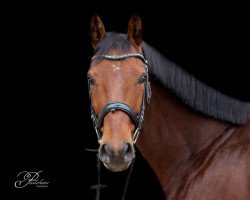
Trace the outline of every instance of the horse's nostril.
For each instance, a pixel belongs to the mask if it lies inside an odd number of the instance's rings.
[[[134,153],[134,151],[132,145],[129,143],[128,143],[124,144],[124,146],[123,151],[125,160],[129,160],[133,157]]]
[[[104,144],[103,144],[101,148],[101,152],[106,155],[110,155],[110,149],[109,151],[108,145]]]
[[[100,149],[99,154],[99,158],[104,162],[108,163],[110,160],[109,155],[110,157],[111,152],[109,147],[107,146],[109,145],[103,144]]]

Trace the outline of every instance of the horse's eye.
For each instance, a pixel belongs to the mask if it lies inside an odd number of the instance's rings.
[[[88,81],[90,86],[93,86],[95,84],[95,80],[90,76],[88,76]]]
[[[146,80],[146,75],[145,74],[143,75],[138,79],[138,83],[141,84],[143,84]]]

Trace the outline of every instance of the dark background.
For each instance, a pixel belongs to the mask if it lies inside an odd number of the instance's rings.
[[[44,197],[59,197],[67,195],[72,199],[94,199],[95,192],[90,190],[90,186],[96,183],[97,178],[95,153],[85,152],[84,148],[98,148],[97,142],[90,118],[86,76],[90,60],[93,53],[89,40],[89,22],[92,15],[99,14],[104,23],[106,31],[114,31],[126,33],[129,19],[132,14],[137,13],[142,17],[144,40],[157,49],[164,55],[206,83],[226,94],[245,101],[250,101],[249,90],[249,39],[247,6],[243,5],[227,4],[222,5],[214,4],[192,4],[179,5],[139,2],[131,4],[121,1],[116,1],[115,5],[109,2],[73,5],[52,3],[36,4],[25,3],[6,5],[2,6],[4,13],[2,27],[2,38],[3,44],[2,85],[3,129],[2,134],[4,165],[6,167],[4,183],[7,187],[4,191],[8,191],[10,195],[24,196],[33,198]],[[128,199],[162,199],[162,194],[158,182],[146,162],[137,151],[137,158],[128,193]],[[111,173],[102,167],[102,181],[109,186],[102,191],[102,199],[120,199],[127,172],[117,173]],[[41,188],[27,187],[19,191],[13,186],[18,172],[25,171],[38,171],[43,170],[43,178],[50,182],[49,188]]]

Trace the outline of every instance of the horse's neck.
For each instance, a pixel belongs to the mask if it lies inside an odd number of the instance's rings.
[[[181,103],[168,91],[156,82],[152,80],[152,100],[144,124],[143,132],[138,140],[138,146],[141,152],[144,157],[152,167],[165,191],[174,190],[175,184],[181,184],[181,170],[185,165],[190,156],[201,150],[215,141],[230,125],[230,124],[220,122],[206,117],[193,111]],[[226,139],[225,137],[221,142]]]

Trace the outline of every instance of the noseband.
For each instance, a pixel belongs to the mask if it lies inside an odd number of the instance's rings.
[[[102,125],[104,118],[109,112],[113,112],[113,113],[118,110],[122,111],[129,115],[133,122],[136,128],[135,127],[133,138],[133,142],[136,143],[138,137],[141,131],[142,124],[144,120],[145,110],[145,98],[147,102],[148,105],[150,103],[151,93],[151,89],[149,80],[148,67],[148,63],[147,61],[142,54],[134,53],[130,53],[132,54],[110,55],[105,55],[93,56],[91,60],[92,61],[97,58],[99,58],[109,60],[122,60],[127,58],[134,57],[140,59],[143,63],[144,61],[146,72],[146,79],[144,83],[144,93],[142,99],[142,103],[140,113],[138,114],[128,105],[126,103],[118,101],[114,101],[107,103],[101,111],[98,116],[95,113],[92,104],[92,98],[90,80],[88,79],[89,92],[89,96],[91,101],[91,116],[93,123],[94,128],[96,132],[99,143],[101,140],[101,134],[100,129]]]

